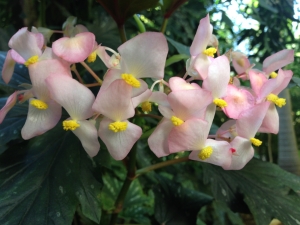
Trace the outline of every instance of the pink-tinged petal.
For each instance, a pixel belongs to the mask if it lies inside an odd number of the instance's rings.
[[[283,70],[279,70],[278,75],[276,78],[272,78],[267,80],[268,81],[264,83],[260,91],[259,95],[257,99],[257,103],[264,101],[267,96],[279,87],[280,87],[282,83],[283,83],[285,79],[285,74],[281,71]]]
[[[254,155],[254,150],[250,141],[244,138],[238,136],[236,137],[235,137],[233,141],[230,143],[232,150],[236,150],[235,151],[232,155],[232,162],[230,166],[223,169],[230,170],[238,170],[242,169],[253,157]]]
[[[189,154],[189,159],[213,164],[219,166],[223,167],[225,169],[230,167],[232,159],[231,157],[232,153],[230,149],[230,147],[231,147],[229,143],[225,141],[218,141],[210,139],[207,139],[203,147],[208,147],[208,146],[212,147],[213,151],[210,157],[204,160],[200,159],[198,155],[201,151],[192,151],[190,155]]]
[[[171,119],[172,116],[175,116],[175,114],[172,110],[172,109],[166,106],[160,105],[158,108],[160,112],[165,118],[170,119]]]
[[[213,120],[215,116],[216,109],[216,105],[213,103],[212,103],[208,105],[205,112],[205,119],[208,123],[208,126],[211,127]]]
[[[131,99],[132,86],[128,85],[124,80],[119,79],[112,82],[108,88],[103,91],[99,92],[93,105],[93,110],[104,115],[105,116],[115,121],[122,121],[129,118],[133,116],[135,112],[133,106]]]
[[[138,88],[133,87],[132,90],[131,97],[135,97],[141,94],[147,90],[148,89],[148,85],[144,80],[138,79],[138,80],[140,83],[140,87]]]
[[[10,48],[14,49],[14,50],[26,60],[33,56],[38,55],[39,57],[42,53],[40,46],[41,45],[40,38],[44,39],[43,38],[42,34],[36,34],[32,33],[27,30],[27,27],[23,27],[25,28],[20,29],[17,33],[13,35],[8,44]]]
[[[13,50],[9,50],[7,53],[5,61],[3,65],[2,72],[2,78],[6,84],[9,82],[13,74],[14,70],[15,62],[11,56],[11,51]]]
[[[203,81],[203,88],[212,92],[213,99],[214,98],[221,98],[225,96],[227,88],[230,78],[230,67],[229,62],[226,56],[223,55],[216,58],[212,61],[208,69],[208,74],[207,78]]]
[[[276,108],[274,103],[271,103],[267,111],[266,115],[263,120],[262,123],[261,127],[259,128],[258,132],[267,133],[272,133],[277,134],[279,131],[279,116]]]
[[[43,49],[42,48],[44,45],[45,39],[42,33],[39,33],[31,32],[34,36],[36,40],[36,43],[39,49]]]
[[[263,62],[263,70],[267,75],[293,62],[294,60],[294,50],[290,50],[287,49],[280,51],[266,58]]]
[[[89,32],[89,30],[83,25],[79,24],[75,26],[74,29],[74,34],[84,33],[85,32]]]
[[[111,68],[112,67],[110,59],[111,59],[111,56],[107,54],[106,49],[105,51],[105,47],[104,47],[100,45],[99,45],[96,50],[96,53],[106,66],[107,68]]]
[[[13,94],[9,96],[6,102],[6,103],[0,111],[0,124],[2,123],[6,115],[12,107],[16,104],[17,98],[17,92],[14,92]]]
[[[199,119],[191,119],[184,122],[184,123],[179,126],[175,126],[170,132],[168,138],[168,144],[170,153],[174,153],[182,151],[191,150],[197,150],[202,149],[207,138],[209,131],[210,127],[209,127],[207,122],[203,120]]]
[[[60,75],[50,75],[46,80],[50,92],[51,98],[64,107],[71,117],[75,120],[85,120],[93,115],[92,106],[94,102],[95,98],[92,92],[86,87],[81,84],[77,81],[68,76]]]
[[[191,65],[189,69],[190,70],[195,71],[200,75],[199,79],[201,79],[205,80],[207,78],[208,74],[208,70],[212,60],[207,56],[201,53],[191,62]],[[188,74],[190,75],[194,77],[195,77],[194,74]]]
[[[149,101],[151,102],[158,103],[156,104],[160,105],[167,107],[170,107],[170,105],[167,99],[167,95],[165,93],[158,91],[154,91],[156,92],[152,92],[152,94],[149,98]]]
[[[109,69],[105,75],[104,76],[103,82],[100,89],[100,92],[105,90],[106,89],[110,86],[112,82],[118,79],[121,79],[121,74],[122,74],[121,70],[117,69]]]
[[[228,85],[227,90],[227,95],[223,99],[227,102],[227,106],[223,108],[224,113],[230,118],[237,119],[242,112],[254,106],[256,100],[254,96],[247,90],[243,88],[239,88],[234,86],[235,85]]]
[[[207,16],[200,20],[200,22],[195,36],[191,46],[190,49],[190,54],[193,56],[197,55],[205,50],[210,40],[212,33],[212,28],[210,24],[209,14],[207,14]]]
[[[50,39],[52,35],[55,32],[52,30],[44,27],[40,27],[36,28],[37,27],[32,27],[31,32],[34,33],[41,33],[43,35],[43,39],[41,43],[41,40],[38,45],[41,49],[43,47],[44,43],[50,42]]]
[[[149,97],[153,94],[152,93],[148,88],[146,91],[141,94],[137,96],[132,98],[133,107],[136,108],[137,106],[143,102],[148,101]]]
[[[14,61],[20,64],[24,64],[26,60],[19,54],[14,50],[12,49],[10,50],[11,52],[11,56]]]
[[[201,89],[201,88],[198,84],[192,83],[193,84],[188,83],[183,79],[179,77],[171,77],[169,81],[170,89],[173,91],[185,90],[196,89]]]
[[[142,134],[142,129],[138,126],[130,122],[127,120],[121,122],[127,122],[127,128],[125,131],[117,132],[112,131],[108,129],[109,124],[115,121],[105,118],[100,122],[99,133],[99,135],[102,140],[105,144],[108,150],[112,157],[116,160],[121,160],[125,158],[132,148],[133,146],[140,137]]]
[[[137,78],[142,78],[149,77],[153,78],[162,79],[164,75],[164,69],[167,55],[168,51],[168,45],[166,39],[162,33],[154,32],[145,32],[140,34],[121,45],[118,50],[122,58],[121,63],[121,69],[123,73],[133,74],[132,75]]]
[[[84,120],[82,121],[78,121],[78,122],[80,125],[80,127],[76,128],[73,132],[79,139],[80,140],[83,147],[90,157],[95,157],[100,149],[100,144],[98,140],[98,134],[97,130],[95,126],[95,121],[93,120]]]
[[[256,95],[257,97],[259,94],[261,89],[265,82],[269,81],[268,80],[265,75],[265,74],[257,70],[250,70],[248,74],[251,85],[251,87]]]
[[[293,72],[290,70],[283,70],[279,69],[278,73],[278,77],[279,75],[284,77],[284,78],[281,83],[277,86],[277,88],[272,91],[273,94],[278,95],[281,91],[287,87],[293,75]],[[285,75],[281,75],[282,72]]]
[[[186,120],[192,118],[203,118],[205,111],[204,112],[205,109],[212,101],[211,93],[205,90],[201,89],[194,89],[192,90],[188,90],[171,92],[168,96],[168,100],[176,116],[183,120]]]
[[[30,102],[34,99],[30,99],[29,104],[29,108],[27,118],[25,124],[22,129],[21,132],[23,139],[27,140],[31,138],[42,134],[53,128],[58,122],[60,120],[61,114],[61,106],[55,102],[51,100],[47,102],[48,108],[44,110],[38,109],[31,105]]]
[[[270,102],[265,102],[258,104],[240,114],[236,122],[236,129],[238,136],[240,136],[247,139],[253,138],[261,125],[264,118],[266,114],[270,104]]]
[[[246,72],[248,68],[250,68],[251,65],[249,60],[246,55],[242,54],[244,53],[237,52],[233,52],[231,53],[232,59],[232,63],[234,68],[237,73],[237,74],[241,74]]]
[[[34,95],[39,99],[43,101],[47,101],[48,98],[49,100],[50,94],[48,90],[48,85],[46,82],[46,78],[50,76],[52,74],[58,74],[61,76],[67,76],[71,77],[70,68],[69,70],[69,65],[59,60],[55,59],[50,59],[52,60],[47,60],[39,61],[29,66],[28,66],[30,78],[32,83],[32,87]]]
[[[233,140],[233,138],[237,136],[236,129],[236,120],[228,120],[220,126],[216,133],[216,140],[225,140],[229,141]]]
[[[170,120],[164,118],[158,125],[154,131],[151,135],[148,140],[148,143],[149,147],[152,151],[157,157],[161,157],[169,155],[170,153],[168,145],[168,138],[169,134],[174,126]]]
[[[53,52],[58,56],[69,62],[74,63],[82,62],[83,61],[89,56],[93,49],[95,40],[95,36],[93,33],[87,32],[83,32],[85,33],[80,33],[75,36],[70,38],[66,37],[59,39],[52,44]]]

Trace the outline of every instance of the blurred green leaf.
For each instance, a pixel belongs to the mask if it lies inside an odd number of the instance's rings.
[[[169,41],[170,45],[171,44],[175,47],[179,54],[185,55],[189,56],[190,54],[189,47],[180,43],[175,41],[168,37],[165,38]]]
[[[277,218],[285,224],[295,224],[299,223],[300,213],[299,209],[300,199],[300,177],[287,172],[283,170],[276,165],[255,159],[252,159],[242,170],[236,171],[225,171],[220,167],[209,164],[203,163],[202,166],[204,170],[204,182],[211,184],[213,194],[216,200],[225,202],[233,211],[243,212],[247,212],[249,208],[255,219],[257,225],[265,225],[270,223],[273,218]]]
[[[101,183],[93,175],[94,168],[92,161],[83,149],[81,144],[77,137],[71,132],[66,132],[59,126],[38,137],[31,139],[27,145],[22,144],[13,146],[0,156],[0,224],[13,225],[18,224],[23,225],[32,224],[30,225],[52,224],[56,225],[67,224],[71,224],[76,208],[80,204],[81,210],[86,217],[98,223],[99,223],[101,215],[100,202],[100,191],[102,187]]]
[[[173,14],[176,9],[177,9],[186,2],[188,1],[186,0],[163,0],[161,1],[160,2],[161,8],[164,13],[164,17],[167,18],[168,18]]]
[[[157,176],[158,182],[154,189],[155,199],[155,217],[160,224],[171,225],[185,225],[196,224],[197,215],[201,207],[211,203],[213,199],[211,196],[189,189],[183,188],[180,184],[161,176]]]
[[[168,58],[166,61],[165,67],[167,67],[173,64],[182,60],[188,59],[189,57],[188,55],[182,54],[176,54],[178,55],[174,55]]]
[[[295,84],[300,87],[300,78],[298,77],[293,76],[292,79]]]

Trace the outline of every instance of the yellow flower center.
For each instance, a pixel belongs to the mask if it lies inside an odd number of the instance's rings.
[[[125,74],[125,73],[121,75],[122,77],[122,79],[124,79],[126,83],[136,88],[139,88],[141,86],[140,81],[135,78],[132,74]]]
[[[184,123],[184,121],[175,116],[172,116],[171,119],[172,123],[176,126],[179,126]]]
[[[279,75],[275,72],[271,72],[270,75],[271,78],[275,78]]]
[[[213,152],[213,148],[210,146],[206,146],[208,147],[203,148],[198,155],[198,156],[201,160],[205,160],[209,158]]]
[[[276,95],[271,93],[271,95],[270,93],[267,97],[267,100],[272,102],[276,105],[281,108],[283,106],[286,104],[286,99],[282,98],[280,98]]]
[[[254,138],[250,138],[251,143],[256,146],[260,146],[262,143],[263,142],[258,139]]]
[[[151,102],[147,101],[146,101],[142,103],[141,106],[143,112],[151,112],[152,110],[152,106]]]
[[[108,127],[108,128],[114,132],[126,131],[125,130],[127,129],[127,124],[128,126],[127,122],[123,122],[118,121],[111,123],[110,123]]]
[[[213,101],[215,105],[219,106],[219,107],[223,108],[227,106],[227,102],[224,100],[219,98],[215,98]]]
[[[214,55],[217,51],[217,49],[213,47],[211,47],[203,51],[203,54],[208,55],[206,56],[214,57]]]
[[[24,64],[27,68],[28,66],[37,62],[39,58],[36,54],[35,56],[30,57]]]
[[[34,99],[30,101],[30,104],[38,109],[43,110],[47,109],[48,107],[48,105],[44,102],[40,100],[36,99]]]
[[[74,131],[76,129],[81,126],[79,125],[81,124],[77,124],[79,123],[75,120],[66,120],[64,121],[63,122],[63,129],[67,131],[70,130]]]
[[[95,50],[94,52],[93,52],[88,56],[87,61],[89,63],[93,63],[96,59],[97,55]]]

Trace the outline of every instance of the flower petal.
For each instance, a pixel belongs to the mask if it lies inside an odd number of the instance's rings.
[[[172,91],[184,90],[195,89],[201,89],[201,88],[198,84],[194,83],[188,83],[183,79],[179,77],[171,77],[169,80],[169,84]]]
[[[95,126],[95,121],[93,120],[84,120],[82,121],[78,121],[80,125],[80,127],[79,127],[72,132],[78,137],[81,142],[83,147],[90,157],[95,157],[100,149],[100,144],[98,140],[98,134],[97,130]]]
[[[52,98],[66,109],[69,114],[73,119],[78,120],[85,120],[93,115],[92,106],[94,102],[95,98],[92,92],[86,87],[81,84],[77,81],[68,76],[60,75],[50,75],[46,80]]]
[[[3,65],[2,71],[1,75],[2,73],[2,78],[7,85],[10,80],[13,74],[14,70],[15,62],[12,57],[11,55],[11,51],[13,50],[9,50],[7,53],[4,64]]]
[[[6,115],[12,107],[16,104],[17,98],[17,92],[14,92],[13,94],[9,96],[6,102],[6,103],[0,111],[0,124],[2,123]]]
[[[275,104],[271,103],[270,106],[267,111],[266,115],[263,120],[261,126],[258,131],[258,132],[267,133],[272,133],[277,134],[279,131],[279,116],[277,110],[275,106]]]
[[[293,62],[294,60],[294,50],[290,50],[287,49],[283,50],[282,50],[266,58],[263,62],[263,71],[268,75],[272,72],[273,72]]]
[[[108,150],[112,157],[116,160],[121,160],[125,158],[132,148],[135,143],[140,137],[142,134],[142,129],[138,126],[130,122],[127,120],[121,122],[127,122],[127,128],[125,131],[117,132],[112,131],[108,129],[109,124],[115,121],[108,119],[110,118],[104,118],[100,123],[99,131],[99,135],[105,144]]]

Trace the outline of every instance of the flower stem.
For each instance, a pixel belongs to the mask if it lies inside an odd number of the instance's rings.
[[[90,84],[85,84],[83,85],[87,87],[91,87],[102,86],[98,83],[92,83]]]
[[[96,80],[100,85],[102,85],[102,81],[95,73],[85,62],[80,62],[85,68]]]
[[[125,43],[127,40],[126,35],[125,28],[124,24],[118,27],[120,38],[122,43]]]
[[[133,180],[135,179],[136,175],[135,176],[136,168],[136,157],[137,147],[137,143],[135,143],[129,154],[129,162],[127,168],[127,176],[120,191],[116,201],[115,204],[115,209],[112,214],[110,222],[110,225],[114,225],[116,224],[119,212],[123,209],[123,204],[127,193]]]
[[[148,172],[165,167],[171,165],[183,162],[189,161],[189,158],[187,157],[181,157],[183,158],[179,158],[171,160],[170,160],[163,162],[159,163],[143,168],[136,171],[136,176],[135,176],[136,178],[141,175]]]
[[[161,33],[165,34],[163,33],[165,33],[168,21],[168,18],[164,18],[163,23],[161,29]]]
[[[84,84],[84,82],[76,68],[76,64],[73,64],[71,67],[71,71],[73,71],[78,79],[78,81],[82,84]]]

